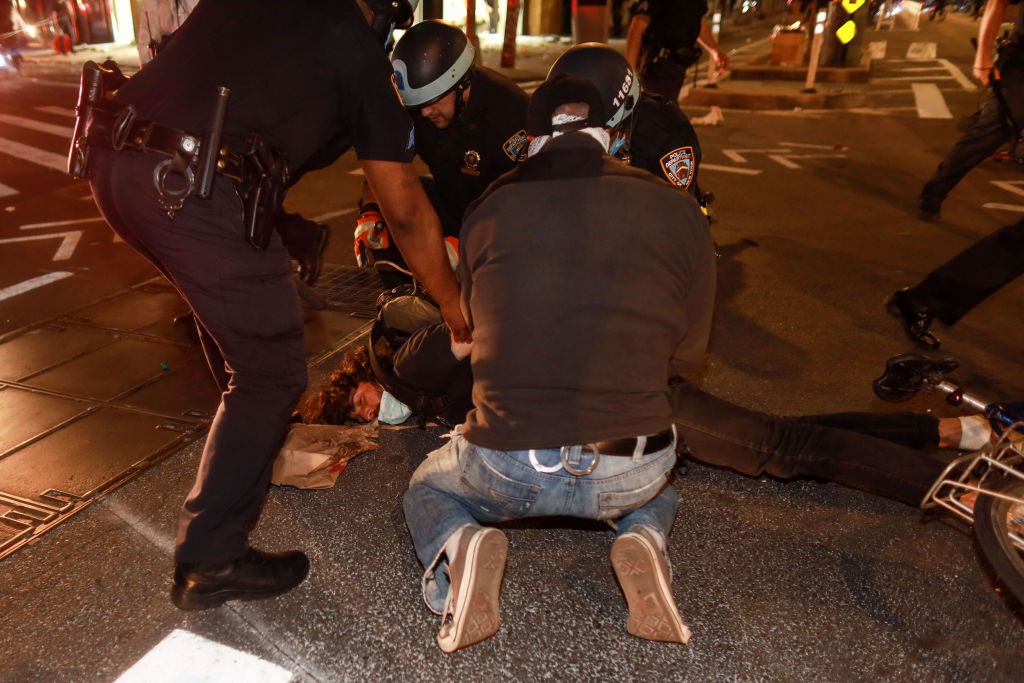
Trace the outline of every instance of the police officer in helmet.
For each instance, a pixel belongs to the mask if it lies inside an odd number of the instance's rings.
[[[206,609],[230,600],[275,597],[297,586],[307,576],[309,561],[302,551],[267,552],[251,547],[248,534],[257,521],[274,459],[307,379],[303,323],[287,253],[271,222],[293,174],[329,163],[352,146],[412,270],[441,307],[443,316],[458,341],[470,337],[459,306],[459,289],[445,256],[438,218],[419,185],[412,162],[412,121],[395,91],[384,46],[393,28],[409,24],[414,9],[408,0],[221,0],[199,3],[174,38],[141,72],[124,82],[94,63],[86,65],[69,163],[73,175],[89,178],[94,198],[105,219],[124,241],[153,263],[181,293],[195,313],[209,364],[223,395],[210,428],[196,479],[179,515],[171,599],[181,609]]]
[[[610,153],[633,166],[644,169],[691,193],[705,209],[712,196],[701,192],[697,180],[701,154],[700,144],[695,131],[684,113],[664,98],[642,90],[640,80],[624,56],[607,45],[599,43],[583,43],[569,49],[556,60],[549,71],[548,79],[564,72],[592,82],[601,94],[607,111],[614,112],[606,123],[613,136]]]
[[[415,120],[415,151],[429,167],[433,179],[423,179],[425,188],[439,215],[446,237],[457,238],[465,209],[496,178],[512,168],[526,153],[525,121],[528,96],[512,81],[496,71],[475,65],[476,53],[463,30],[435,19],[417,24],[407,31],[397,43],[391,57],[396,85],[403,102]],[[371,253],[375,262],[392,261],[396,255],[386,247],[387,236],[374,200],[372,183],[361,204],[361,213],[356,231],[356,253],[364,259]]]

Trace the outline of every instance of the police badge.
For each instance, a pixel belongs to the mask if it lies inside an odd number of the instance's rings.
[[[469,175],[476,176],[480,176],[480,171],[478,167],[481,160],[480,152],[470,149],[465,152],[464,157],[464,165],[461,169],[461,172]]]
[[[688,146],[675,149],[663,156],[660,160],[661,169],[668,180],[673,184],[684,189],[688,188],[692,181],[695,171],[694,155],[692,146]]]

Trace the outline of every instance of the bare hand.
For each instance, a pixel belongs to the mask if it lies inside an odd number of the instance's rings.
[[[999,74],[994,65],[991,59],[983,59],[985,60],[976,61],[973,67],[973,74],[975,78],[985,85],[990,84],[992,78],[999,79]]]
[[[468,343],[472,342],[472,336],[456,297],[453,303],[445,304],[441,304],[441,310],[442,318],[449,328],[454,342],[459,343]]]
[[[729,67],[729,59],[727,54],[723,50],[719,50],[714,54],[717,72],[720,74],[726,71]]]

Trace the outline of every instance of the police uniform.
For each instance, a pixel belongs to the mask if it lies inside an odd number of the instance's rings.
[[[630,165],[644,169],[678,187],[689,191],[699,199],[700,193],[697,182],[697,173],[701,158],[701,151],[697,135],[685,114],[662,97],[643,92],[632,115],[633,119],[628,153]]]
[[[471,89],[464,110],[448,128],[438,129],[426,117],[415,116],[416,152],[428,166],[434,180],[433,192],[427,191],[441,217],[445,235],[457,236],[466,207],[479,196],[494,179],[513,168],[517,161],[525,158],[527,145],[525,127],[528,95],[512,81],[495,71],[477,66],[469,72]]]
[[[295,405],[307,382],[302,318],[288,258],[279,236],[271,234],[263,251],[247,243],[236,181],[218,173],[209,200],[188,195],[180,209],[171,212],[160,206],[153,172],[170,157],[146,150],[131,139],[121,151],[92,148],[89,175],[97,205],[114,230],[158,268],[175,285],[197,315],[205,353],[224,395],[207,437],[198,476],[180,514],[175,561],[197,565],[225,561],[242,556],[248,548],[247,531],[256,521],[271,467]],[[117,91],[116,100],[133,108],[139,122],[150,121],[200,137],[207,132],[218,86],[231,88],[222,142],[233,150],[254,130],[284,155],[289,170],[305,168],[326,146],[335,157],[351,143],[360,159],[409,162],[413,155],[412,123],[391,81],[392,70],[379,41],[355,2],[317,2],[313,0],[221,0],[200,3],[165,50]]]
[[[1000,75],[999,85],[1003,102],[994,93],[985,103],[968,131],[958,140],[938,167],[934,176],[924,185],[920,197],[920,204],[923,211],[930,214],[938,214],[941,203],[967,172],[996,152],[1003,145],[1017,138],[1019,134],[1010,123],[1010,119],[1015,122],[1017,127],[1024,126],[1024,12],[1019,11],[1010,43],[1001,49],[997,65]],[[1007,4],[1020,5],[1022,0],[1007,0]]]
[[[642,37],[641,57],[642,63],[638,65],[643,89],[660,95],[674,103],[685,80],[686,70],[699,59],[701,51],[697,44],[704,16],[709,9],[705,0],[637,0],[630,9],[631,16],[644,15],[649,16],[650,22]]]

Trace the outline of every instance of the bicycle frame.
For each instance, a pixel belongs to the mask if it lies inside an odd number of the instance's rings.
[[[921,504],[922,509],[941,506],[969,523],[974,523],[973,506],[966,505],[960,499],[967,492],[971,491],[1008,500],[1016,504],[1024,505],[1024,499],[1007,496],[987,486],[1008,476],[1024,481],[1024,422],[1017,422],[1008,429],[998,441],[978,451],[964,455],[949,464],[926,495]],[[1013,543],[1024,551],[1024,537],[1012,533]]]

